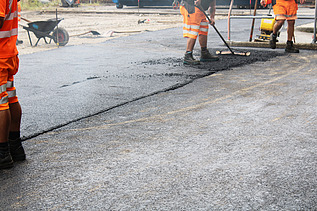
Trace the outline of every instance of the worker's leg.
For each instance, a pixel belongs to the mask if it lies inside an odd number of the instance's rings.
[[[207,35],[204,35],[200,34],[199,37],[199,41],[201,48],[207,48]]]
[[[294,33],[295,20],[297,19],[297,15],[298,5],[295,1],[286,1],[289,5],[288,9],[286,14],[287,14],[288,17],[287,18],[288,25],[287,32],[287,41],[286,45],[285,52],[292,53],[299,53],[299,50],[294,47],[292,39],[293,39]]]
[[[207,48],[207,35],[203,34],[200,34],[199,37],[199,41],[201,48],[201,56],[200,61],[205,62],[217,61],[220,59],[217,56],[211,55]]]
[[[187,44],[186,51],[188,52],[192,52],[194,48],[196,41],[196,39],[191,38],[187,38]]]
[[[287,33],[287,41],[292,41],[294,35],[294,31],[295,21],[297,19],[297,15],[298,5],[296,2],[297,1],[287,1],[288,7],[286,14],[287,14],[287,18],[286,19],[288,24]]]
[[[196,60],[193,56],[193,51],[196,41],[196,39],[189,37],[187,39],[187,44],[186,51],[184,57],[184,64],[196,65],[200,64],[199,60]]]
[[[193,57],[193,50],[198,36],[199,26],[199,22],[197,22],[196,15],[195,13],[191,14],[190,15],[184,6],[181,6],[180,9],[181,13],[183,16],[183,37],[186,38],[187,38],[187,42],[186,51],[184,57],[184,64],[185,64],[197,65],[201,63]]]
[[[7,91],[7,82],[9,73],[8,68],[6,64],[8,60],[6,59],[0,59],[0,143],[8,142],[8,137],[11,120],[11,117],[9,107],[8,99],[9,99]]]
[[[288,23],[287,34],[287,39],[288,41],[292,41],[294,34],[294,32],[295,20],[288,20],[287,23]]]
[[[0,169],[4,169],[13,167],[13,162],[12,158],[10,154],[8,140],[9,128],[10,122],[11,116],[10,118],[10,113],[9,109],[5,110],[0,110]]]
[[[292,53],[299,53],[299,50],[298,49],[294,47],[292,39],[293,39],[294,33],[295,20],[287,20],[288,24],[287,33],[287,41],[286,45],[285,52]]]
[[[9,131],[11,120],[10,110],[8,109],[4,110],[0,110],[0,143],[3,143],[8,142]]]
[[[199,41],[201,48],[201,54],[200,61],[204,62],[208,62],[217,61],[220,59],[217,56],[211,55],[207,48],[207,41],[208,37],[209,23],[206,18],[204,14],[205,13],[200,12],[201,22],[200,21],[199,36]]]
[[[8,96],[9,110],[10,110],[11,118],[10,131],[20,131],[21,117],[22,114],[21,107],[18,100],[16,93],[16,89],[14,85],[14,75],[18,72],[19,64],[19,60],[17,56],[14,57],[7,61],[7,63],[9,71],[8,72],[6,87],[6,91]]]
[[[298,49],[294,48],[292,40],[294,32],[294,28],[295,20],[297,17],[298,4],[294,1],[282,1],[278,3],[276,3],[273,7],[274,13],[276,16],[276,24],[274,25],[273,32],[270,37],[270,44],[271,48],[276,48],[276,39],[278,31],[282,26],[285,20],[287,20],[288,24],[287,33],[287,45],[285,51],[287,52],[294,53],[298,53],[299,51]]]
[[[18,99],[16,95],[16,89],[14,86],[14,76],[17,72],[18,71],[19,61],[17,57],[13,58],[15,59],[13,63],[15,68],[8,77],[7,90],[9,98],[9,105],[11,117],[11,122],[10,126],[9,139],[10,152],[13,160],[16,161],[20,161],[25,160],[25,153],[22,144],[20,136],[20,128],[22,112],[21,107],[18,101]]]
[[[9,138],[10,152],[13,160],[16,161],[22,161],[26,159],[25,151],[24,150],[20,136],[20,127],[22,112],[19,102],[15,102],[17,103],[10,104],[11,120],[10,130],[9,134]]]
[[[279,1],[281,2],[276,2],[276,3],[273,7],[273,11],[275,15],[275,23],[273,27],[273,31],[270,36],[270,40],[269,43],[271,48],[274,49],[276,48],[276,45],[278,33],[281,28],[283,25],[286,19],[287,10],[287,6],[285,6],[285,2],[283,1]]]
[[[282,26],[283,26],[285,19],[279,19],[281,20],[276,20],[274,25],[273,28],[273,33],[271,33],[270,37],[270,41],[269,43],[271,48],[274,49],[276,48],[276,45],[278,33]]]
[[[7,60],[5,59],[0,59],[0,169],[8,168],[13,167],[13,163],[11,155],[10,156],[8,141],[9,131],[11,120],[11,116],[9,108],[8,99],[8,95],[6,91],[7,83],[8,71],[5,65],[5,64]]]
[[[13,132],[20,131],[20,127],[22,114],[22,110],[20,105],[19,102],[17,102],[15,103],[9,104],[11,117],[10,132]]]
[[[277,36],[277,34],[283,25],[285,21],[284,19],[282,20],[276,20],[276,21],[273,27],[273,34]]]

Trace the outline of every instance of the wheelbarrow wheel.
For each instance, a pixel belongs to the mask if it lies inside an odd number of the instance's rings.
[[[123,8],[123,4],[119,3],[117,3],[116,6],[117,9],[122,9]]]
[[[69,35],[67,31],[64,28],[58,27],[58,29],[55,29],[53,32],[54,42],[57,43],[57,30],[58,32],[58,41],[60,46],[64,46],[68,43],[69,39]]]

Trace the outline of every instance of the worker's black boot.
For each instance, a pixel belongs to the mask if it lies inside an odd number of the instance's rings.
[[[299,53],[299,50],[293,46],[293,41],[287,41],[286,45],[285,52],[292,53]]]
[[[201,50],[201,56],[200,61],[203,62],[207,62],[218,61],[219,59],[218,57],[211,54],[210,53],[208,50],[208,49],[205,48]]]
[[[277,36],[278,35],[274,35],[276,34],[271,33],[269,43],[271,48],[274,49],[276,48]]]
[[[183,63],[185,64],[194,65],[199,65],[200,63],[200,61],[195,59],[194,58],[192,54],[192,52],[186,52],[185,54]]]
[[[0,169],[5,169],[13,167],[13,161],[11,156],[9,150],[8,142],[4,143],[0,143]]]
[[[26,157],[24,149],[22,145],[21,139],[19,138],[18,138],[14,140],[9,139],[9,143],[10,153],[12,157],[13,161],[22,161],[26,159]]]

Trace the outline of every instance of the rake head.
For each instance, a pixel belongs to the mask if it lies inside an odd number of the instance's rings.
[[[249,56],[252,54],[249,52],[238,52],[224,51],[216,51],[216,54],[219,55],[236,55],[245,56]]]

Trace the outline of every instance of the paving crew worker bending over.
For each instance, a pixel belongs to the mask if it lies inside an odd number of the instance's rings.
[[[16,95],[16,89],[14,86],[14,76],[18,71],[19,64],[18,53],[16,46],[18,31],[18,9],[17,0],[0,0],[0,169],[13,167],[13,161],[20,161],[25,160],[25,154],[21,142],[20,136],[21,108]]]
[[[297,19],[297,15],[298,5],[297,0],[276,0],[276,4],[273,6],[273,10],[275,15],[275,19],[276,21],[273,27],[273,32],[270,36],[270,46],[273,50],[274,49],[276,48],[277,36],[278,31],[280,30],[286,19],[288,24],[287,29],[287,41],[286,45],[285,52],[294,53],[299,53],[299,50],[294,47],[292,39],[294,35],[295,20]],[[266,6],[268,4],[272,3],[272,0],[261,0],[261,4],[262,6]],[[305,0],[299,0],[301,4],[305,4]],[[274,3],[275,0],[273,0]]]
[[[217,56],[211,55],[207,48],[207,39],[209,23],[205,16],[203,12],[198,9],[195,5],[205,10],[209,10],[211,24],[215,24],[216,0],[182,0],[181,4],[180,11],[183,16],[183,37],[187,38],[187,43],[186,52],[184,58],[184,64],[199,65],[201,60],[203,62],[216,61],[220,59]],[[199,39],[199,43],[201,48],[201,54],[200,61],[194,59],[193,55],[193,51],[197,38]]]

